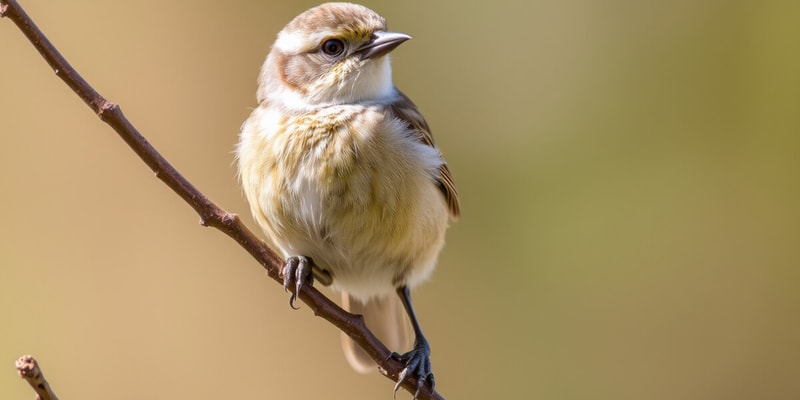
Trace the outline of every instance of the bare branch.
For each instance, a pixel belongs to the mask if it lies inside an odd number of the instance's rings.
[[[141,159],[155,172],[156,176],[168,186],[199,214],[202,225],[216,228],[237,242],[263,266],[272,279],[282,284],[279,272],[284,262],[244,225],[237,216],[222,209],[209,199],[185,178],[146,140],[123,114],[119,106],[108,101],[90,86],[72,67],[38,28],[15,0],[0,0],[0,17],[6,17],[13,21],[62,80],[106,123],[111,126]],[[313,287],[306,284],[298,297],[311,308],[314,314],[325,319],[344,332],[363,348],[378,364],[380,372],[395,382],[404,366],[390,357],[390,352],[367,328],[360,316],[348,313]],[[430,386],[426,385],[419,393],[419,399],[444,399],[439,394],[431,392]],[[416,390],[417,378],[413,377],[402,384],[404,388],[412,393]]]
[[[37,362],[33,356],[30,355],[26,355],[19,358],[15,363],[19,376],[27,381],[36,393],[36,400],[58,400],[57,396],[55,395],[40,369]]]

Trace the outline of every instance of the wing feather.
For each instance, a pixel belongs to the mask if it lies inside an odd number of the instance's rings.
[[[426,121],[412,101],[403,93],[398,91],[400,98],[388,106],[394,116],[408,125],[409,130],[415,134],[420,142],[432,147],[438,150],[433,138],[431,131]],[[450,171],[444,159],[439,169],[439,175],[436,179],[436,183],[442,193],[447,204],[452,218],[457,219],[460,215],[460,204],[458,194]]]

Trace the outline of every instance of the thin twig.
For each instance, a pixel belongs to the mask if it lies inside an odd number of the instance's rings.
[[[26,355],[19,358],[16,362],[16,366],[18,373],[33,389],[36,393],[36,400],[58,400],[57,396],[55,395],[40,369],[38,364],[34,357],[30,355]]]
[[[104,122],[108,124],[155,173],[157,177],[167,185],[199,214],[202,225],[216,228],[236,241],[264,267],[271,278],[282,284],[280,270],[283,264],[282,260],[245,226],[236,215],[228,212],[216,205],[185,178],[146,140],[123,114],[119,106],[108,101],[90,86],[64,58],[28,16],[15,0],[0,0],[0,17],[6,17],[14,22],[56,73]],[[309,306],[316,316],[322,317],[344,332],[357,343],[377,362],[379,371],[391,380],[396,381],[404,365],[390,357],[390,352],[367,328],[361,316],[348,313],[313,287],[306,285],[299,295],[300,299]],[[428,384],[419,393],[419,399],[444,399],[437,393],[432,393]],[[403,384],[404,388],[412,393],[416,390],[417,378],[413,377]]]

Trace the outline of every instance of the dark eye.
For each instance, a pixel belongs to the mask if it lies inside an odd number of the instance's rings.
[[[341,54],[344,50],[344,44],[341,40],[337,39],[329,39],[322,44],[321,49],[325,54],[332,56],[337,56]]]

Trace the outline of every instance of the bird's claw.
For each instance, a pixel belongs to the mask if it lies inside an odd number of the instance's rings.
[[[414,349],[404,354],[392,353],[390,357],[402,362],[405,364],[405,368],[401,371],[394,389],[394,397],[396,400],[396,394],[401,385],[407,381],[412,376],[417,376],[417,381],[416,388],[413,399],[417,399],[421,389],[424,385],[426,381],[430,383],[432,393],[435,392],[435,382],[431,367],[430,356],[430,349],[426,342],[415,344]]]
[[[295,307],[294,303],[297,299],[298,295],[305,284],[313,285],[313,280],[312,263],[309,258],[302,256],[293,256],[287,258],[286,263],[281,272],[283,279],[283,284],[285,291],[289,292],[289,287],[294,280],[295,290],[291,295],[289,301],[290,307],[296,310],[300,307]]]

